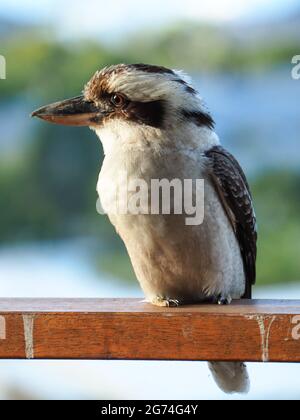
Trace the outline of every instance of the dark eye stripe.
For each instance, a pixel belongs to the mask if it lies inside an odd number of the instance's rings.
[[[162,128],[163,126],[166,109],[165,101],[161,100],[146,103],[140,102],[130,102],[126,110],[126,115],[129,120],[136,122],[140,124],[144,124],[156,128]]]

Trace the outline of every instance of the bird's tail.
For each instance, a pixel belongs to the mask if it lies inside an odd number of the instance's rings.
[[[250,381],[246,365],[244,363],[230,362],[210,362],[209,365],[210,370],[217,384],[221,390],[228,394],[240,393],[245,394],[249,392],[250,388]]]

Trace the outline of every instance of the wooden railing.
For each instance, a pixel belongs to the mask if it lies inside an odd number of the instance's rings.
[[[134,299],[0,299],[0,359],[103,359],[134,360],[197,360],[271,362],[300,362],[300,301],[238,301],[229,306],[199,305],[174,308],[158,308]]]

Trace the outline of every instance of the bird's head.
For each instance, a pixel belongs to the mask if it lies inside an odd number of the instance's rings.
[[[52,123],[75,126],[89,126],[98,132],[101,138],[101,130],[108,129],[111,125],[124,124],[132,126],[147,127],[162,130],[187,122],[210,129],[214,126],[213,118],[206,111],[201,99],[190,83],[182,73],[162,67],[142,64],[128,65],[121,64],[105,68],[95,74],[85,87],[81,96],[46,106],[35,111],[32,115]]]

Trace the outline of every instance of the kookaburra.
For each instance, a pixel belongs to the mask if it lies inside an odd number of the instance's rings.
[[[250,189],[243,171],[235,158],[222,147],[214,128],[214,121],[206,109],[201,98],[184,74],[162,67],[142,64],[128,65],[121,64],[105,68],[95,74],[85,87],[82,95],[77,97],[47,106],[35,111],[32,115],[52,123],[76,126],[88,126],[94,130],[102,142],[105,155],[97,189],[102,202],[109,202],[109,190],[101,187],[112,182],[119,183],[119,172],[126,172],[129,179],[142,179],[149,183],[153,179],[204,179],[204,220],[201,225],[187,226],[185,214],[107,214],[125,243],[137,277],[148,301],[155,305],[165,306],[198,303],[209,300],[219,304],[230,303],[232,299],[251,298],[251,289],[256,277],[256,221]],[[249,391],[249,379],[246,366],[240,363],[214,363],[209,364],[213,375],[222,390],[228,393]]]

